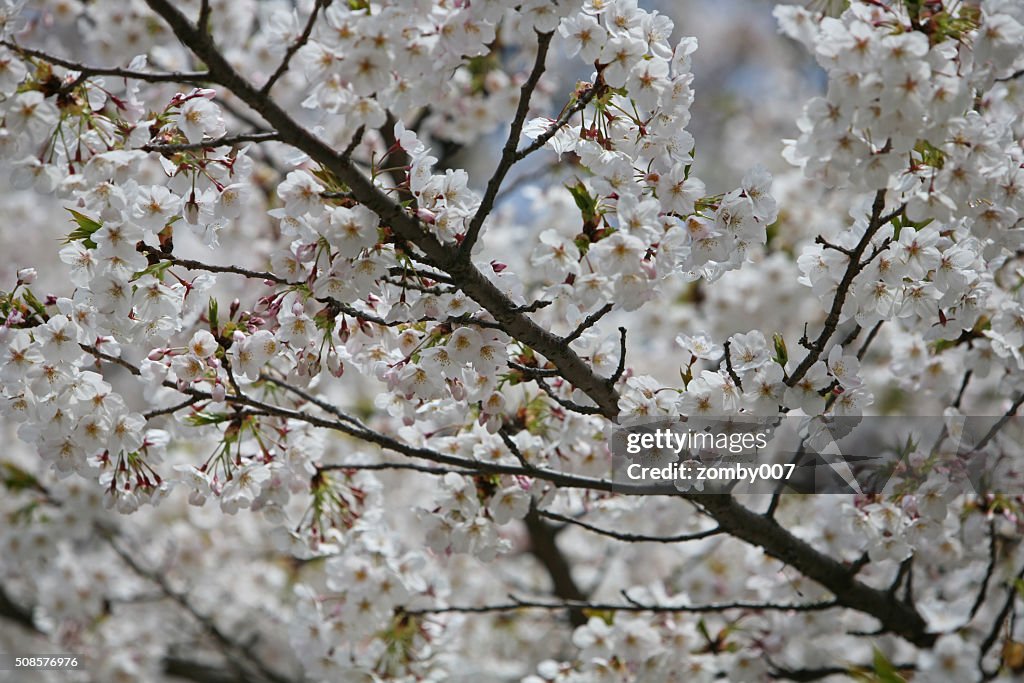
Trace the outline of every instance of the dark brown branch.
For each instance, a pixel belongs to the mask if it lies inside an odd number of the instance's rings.
[[[0,586],[0,618],[11,621],[28,630],[38,634],[42,634],[35,625],[31,609],[25,607],[21,607],[10,598],[3,586]]]
[[[763,548],[767,554],[791,566],[831,591],[839,604],[856,609],[878,619],[884,631],[895,633],[919,647],[931,647],[938,635],[928,632],[927,623],[914,607],[892,596],[885,590],[876,589],[856,580],[848,567],[796,537],[778,523],[746,508],[730,495],[712,495],[693,496],[692,501],[703,507],[718,523],[722,530],[753,545]]]
[[[852,258],[853,252],[851,249],[845,248],[828,241],[822,235],[817,235],[813,243],[821,245],[825,248],[835,250],[848,256]]]
[[[968,386],[973,376],[973,370],[969,369],[964,374],[964,375],[955,399],[952,405],[953,408],[959,409]]]
[[[577,339],[585,332],[596,324],[602,318],[613,309],[613,304],[608,303],[593,313],[589,315],[567,336],[563,338],[563,342],[567,344],[571,343]]]
[[[742,384],[741,380],[733,367],[731,359],[731,339],[725,341],[723,345],[724,355],[724,359],[727,371],[730,377],[738,389],[742,390]]]
[[[575,103],[568,107],[550,127],[530,144],[516,152],[516,161],[521,160],[541,148],[556,134],[567,125],[572,116],[585,108],[596,95],[598,91],[596,87],[591,87],[579,95]]]
[[[664,536],[615,531],[598,527],[573,517],[545,510],[538,510],[538,514],[548,519],[579,527],[593,533],[625,542],[640,543],[644,542],[669,544],[682,543],[708,538],[722,533],[721,529],[715,528],[702,531],[676,535]]]
[[[872,343],[875,339],[884,321],[878,321],[872,328],[869,333],[863,344],[857,353],[857,358],[859,361],[863,359]]]
[[[171,154],[186,151],[194,151],[231,146],[247,142],[253,142],[257,143],[271,141],[278,139],[277,133],[271,132],[254,132],[232,135],[226,135],[219,138],[193,143],[161,144],[150,144],[138,148],[147,152],[156,152],[164,154]]]
[[[171,414],[185,408],[195,404],[201,400],[200,398],[193,396],[179,403],[165,408],[152,410],[143,414],[143,417],[148,420],[159,416]]]
[[[200,12],[197,21],[197,25],[200,30],[209,35],[210,31],[209,22],[211,10],[210,0],[201,0]]]
[[[1015,603],[1019,598],[1017,582],[1024,580],[1024,568],[1016,576],[1016,581],[1011,581],[1008,587],[1005,601],[1002,608],[994,621],[991,629],[982,643],[979,650],[978,666],[983,673],[986,681],[994,676],[985,672],[983,665],[984,658],[997,640],[1005,622],[1013,609]]]
[[[1017,412],[1024,403],[1024,392],[1018,396],[1007,410],[979,442],[969,451],[972,453],[982,450],[998,433],[1005,425]]]
[[[608,378],[608,382],[611,386],[618,382],[625,370],[626,354],[627,350],[626,341],[627,329],[624,327],[619,327],[620,339],[619,359],[615,370],[612,375]]]
[[[330,3],[325,0],[316,0],[303,30],[301,34],[293,44],[289,46],[280,64],[259,91],[260,95],[265,97],[269,95],[273,87],[289,68],[290,62],[295,54],[308,42],[321,9]]]
[[[210,82],[212,76],[207,72],[145,72],[117,67],[102,67],[82,64],[38,50],[25,47],[3,39],[0,43],[24,56],[35,58],[54,65],[79,72],[85,77],[100,76],[110,76],[134,79],[149,82],[169,82],[193,84],[201,84]]]
[[[467,259],[460,256],[459,251],[441,243],[401,206],[363,174],[353,163],[294,120],[271,98],[264,95],[236,72],[210,40],[195,28],[170,0],[146,0],[149,6],[167,21],[180,41],[192,49],[207,66],[217,82],[228,89],[263,117],[280,135],[282,141],[303,151],[345,183],[360,202],[375,212],[394,233],[417,247],[424,255],[428,263],[446,272],[467,295],[488,311],[510,336],[524,343],[551,361],[571,383],[589,395],[605,416],[614,417],[618,411],[618,394],[593,369],[554,335],[517,310],[516,305],[492,282]]]
[[[588,619],[581,608],[571,604],[585,601],[586,596],[580,588],[572,575],[571,566],[557,544],[555,528],[542,519],[535,508],[531,508],[524,520],[530,539],[530,551],[544,567],[552,581],[554,594],[566,602],[569,612],[570,623],[574,626],[582,626]]]
[[[551,378],[558,377],[559,373],[557,369],[549,368],[536,368],[522,365],[513,361],[508,361],[507,365],[511,368],[518,371],[528,378],[542,377],[543,378]]]
[[[179,258],[147,245],[141,245],[138,249],[141,253],[154,256],[162,260],[187,269],[204,271],[214,273],[227,273],[241,275],[246,277],[260,279],[286,285],[295,285],[287,280],[269,272],[252,270],[236,266],[223,266],[208,264],[196,260]]]
[[[513,611],[524,609],[553,610],[583,610],[621,612],[679,613],[717,613],[737,610],[754,611],[809,612],[823,611],[840,607],[833,601],[810,603],[787,604],[738,602],[706,605],[658,605],[641,603],[627,598],[626,604],[593,602],[582,600],[567,600],[555,602],[519,599],[509,595],[511,602],[473,606],[455,606],[428,608],[403,611],[407,615],[423,615],[453,613],[487,613]]]
[[[480,205],[472,218],[461,245],[461,251],[466,260],[470,259],[471,252],[478,238],[483,224],[492,209],[499,190],[508,172],[517,161],[516,154],[517,147],[528,112],[531,96],[545,70],[548,50],[553,36],[553,32],[542,33],[537,31],[538,42],[536,59],[531,73],[521,87],[518,105],[498,164],[487,185]]]
[[[860,260],[873,238],[880,228],[898,214],[902,208],[886,216],[881,215],[884,209],[886,191],[883,189],[876,192],[871,211],[869,222],[864,234],[848,256],[849,262],[838,287],[821,332],[815,341],[804,345],[808,348],[808,353],[785,381],[788,386],[792,387],[802,379],[806,373],[822,354],[837,328],[846,299],[855,279],[867,264]]]
[[[540,375],[534,375],[533,379],[544,392],[561,407],[574,412],[585,415],[598,415],[603,413],[599,407],[581,405],[573,401],[561,398],[549,384]]]
[[[316,466],[317,471],[323,472],[332,471],[370,471],[393,470],[407,470],[441,476],[451,473],[472,476],[477,473],[471,470],[446,467],[436,467],[411,463],[401,463],[386,462],[382,463],[335,463]]]
[[[199,612],[192,603],[187,595],[174,589],[162,573],[145,569],[132,554],[123,548],[112,534],[108,532],[104,535],[109,545],[128,567],[140,577],[152,582],[163,592],[166,597],[186,611],[217,643],[224,654],[241,675],[244,671],[252,680],[267,681],[271,683],[293,683],[291,679],[271,670],[262,661],[249,646],[239,643],[224,632],[212,618]]]
[[[973,620],[984,603],[990,583],[996,568],[998,560],[998,539],[995,528],[995,522],[989,522],[989,559],[986,571],[979,591],[970,611],[966,624]]]

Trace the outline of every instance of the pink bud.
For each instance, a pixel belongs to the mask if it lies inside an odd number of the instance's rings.
[[[28,285],[33,283],[37,276],[36,268],[25,268],[17,270],[17,285]]]
[[[465,399],[467,394],[466,388],[461,381],[455,379],[448,382],[452,397],[455,401],[461,401]]]
[[[327,356],[327,364],[328,370],[333,377],[340,378],[344,373],[345,369],[344,364],[341,360],[340,356],[332,349]]]

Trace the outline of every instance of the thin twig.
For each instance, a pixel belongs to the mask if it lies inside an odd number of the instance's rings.
[[[831,307],[820,334],[815,341],[804,345],[808,348],[808,353],[785,382],[790,387],[795,386],[822,354],[837,328],[849,292],[856,278],[868,263],[859,261],[879,229],[902,211],[903,207],[883,217],[885,202],[886,190],[877,190],[872,206],[870,218],[864,234],[849,255],[849,262],[843,276],[838,285]]]
[[[159,416],[172,414],[180,410],[195,404],[201,400],[200,398],[193,396],[177,404],[165,408],[149,411],[143,414],[143,417],[148,420]]]
[[[626,342],[627,328],[619,326],[620,338],[619,358],[616,369],[608,379],[608,384],[613,385],[620,380],[625,370],[626,355],[627,349]]]
[[[139,148],[144,151],[171,154],[186,151],[192,151],[231,146],[247,142],[264,142],[277,140],[279,136],[276,132],[252,132],[243,134],[227,135],[214,139],[193,143],[155,144],[148,144]]]
[[[738,389],[742,390],[742,384],[741,380],[733,367],[731,359],[731,339],[724,342],[723,346],[724,356],[727,372]]]
[[[483,224],[492,209],[501,185],[510,169],[516,162],[516,149],[529,108],[530,98],[545,70],[548,51],[554,32],[544,33],[537,31],[538,42],[536,59],[531,73],[521,87],[519,100],[499,162],[487,185],[482,199],[466,231],[460,250],[464,258],[468,259],[477,240]]]
[[[325,0],[316,0],[310,15],[304,28],[302,33],[292,45],[287,50],[280,64],[274,72],[258,92],[263,96],[267,96],[275,84],[284,74],[288,69],[292,58],[309,40],[320,10],[327,4]]]
[[[152,82],[172,82],[194,84],[206,83],[211,81],[211,75],[207,72],[146,72],[118,67],[104,67],[82,64],[42,51],[25,47],[7,40],[1,40],[0,44],[9,48],[24,56],[32,57],[67,69],[76,71],[86,76],[112,76]]]
[[[576,340],[585,332],[592,327],[602,318],[613,309],[613,304],[608,303],[593,313],[587,316],[570,334],[563,338],[564,344],[569,344]]]
[[[166,596],[181,607],[197,621],[217,642],[222,650],[238,671],[243,672],[255,670],[264,680],[274,683],[293,683],[290,679],[270,669],[250,647],[238,642],[226,634],[211,617],[203,614],[194,606],[186,594],[174,589],[163,574],[145,569],[132,554],[121,546],[111,532],[107,531],[103,533],[109,545],[128,567],[139,576],[157,585]]]
[[[720,529],[716,528],[690,533],[664,536],[614,531],[593,525],[576,518],[545,510],[538,510],[538,514],[549,519],[580,527],[593,533],[625,542],[644,542],[670,544],[683,543],[708,538],[723,533]]]

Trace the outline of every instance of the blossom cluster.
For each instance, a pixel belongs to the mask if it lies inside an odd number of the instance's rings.
[[[531,681],[805,680],[849,671],[894,680],[910,669],[924,681],[1013,680],[1022,636],[1016,622],[1021,496],[954,493],[947,484],[968,471],[957,445],[970,410],[1013,414],[1024,402],[1024,301],[1020,284],[1024,9],[1011,0],[964,3],[857,0],[834,16],[801,7],[776,8],[782,31],[806,47],[824,71],[828,89],[791,117],[793,101],[771,105],[799,129],[784,148],[788,171],[765,159],[714,191],[697,162],[728,150],[703,147],[689,134],[697,38],[678,36],[672,17],[631,0],[338,2],[8,2],[0,3],[0,157],[18,197],[61,206],[60,246],[0,266],[0,345],[0,427],[33,447],[0,456],[0,513],[13,523],[0,534],[0,616],[9,617],[8,585],[34,610],[19,618],[68,647],[93,652],[99,680],[158,678],[174,670],[184,638],[206,643],[241,673],[292,672],[312,680],[440,680],[505,677]],[[943,414],[944,434],[935,445],[911,442],[886,494],[742,501],[685,487],[677,498],[622,495],[612,486],[606,432],[613,418],[801,417],[807,440],[826,439],[830,419],[919,409]],[[1002,456],[992,476],[1015,486],[1022,452],[1011,425],[978,448]],[[510,131],[489,180],[467,159],[507,123]],[[170,602],[184,637],[151,618],[127,628],[153,599]],[[554,53],[578,80],[558,113]],[[517,177],[511,167],[525,158],[549,164]]]

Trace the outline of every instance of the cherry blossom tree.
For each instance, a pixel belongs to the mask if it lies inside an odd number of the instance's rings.
[[[686,131],[701,85],[691,67],[698,44],[666,14],[635,0],[310,0],[258,3],[251,0],[0,0],[0,144],[9,200],[25,208],[4,218],[0,294],[0,485],[0,650],[78,653],[81,669],[30,673],[16,680],[268,682],[335,681],[1015,681],[1024,671],[1021,430],[1013,417],[1024,402],[1024,148],[1024,6],[1015,0],[861,0],[777,6],[778,29],[819,68],[824,91],[777,97],[755,124],[788,137],[777,150],[728,125],[709,146]],[[800,423],[802,450],[838,419],[933,416],[943,428],[935,442],[906,441],[886,487],[857,493],[796,493],[782,482],[756,494],[691,482],[657,494],[615,478],[610,433],[633,420],[762,419]],[[965,450],[965,419],[994,416]],[[993,463],[982,481],[970,477],[975,462]]]

